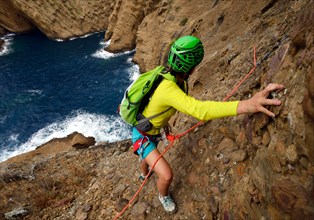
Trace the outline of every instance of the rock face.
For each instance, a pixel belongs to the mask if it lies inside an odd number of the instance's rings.
[[[144,18],[146,16],[158,6],[160,0],[154,1],[139,0],[133,1],[127,1],[117,0],[114,9],[109,18],[109,24],[108,28],[106,32],[105,40],[111,39],[110,45],[107,49],[110,51],[115,52],[123,50],[130,50],[134,49],[136,44],[136,40],[139,35],[137,33],[138,29]]]
[[[180,138],[165,155],[174,171],[174,178],[170,192],[178,205],[178,212],[172,216],[165,213],[159,203],[156,191],[156,174],[152,175],[134,203],[122,216],[126,219],[304,219],[312,219],[314,215],[314,147],[314,81],[313,59],[314,49],[313,40],[314,6],[311,0],[288,1],[265,0],[259,1],[195,1],[172,0],[172,1],[116,1],[113,6],[106,38],[112,40],[109,48],[114,51],[136,48],[135,60],[140,66],[141,70],[146,70],[163,63],[169,43],[178,36],[189,34],[198,35],[205,47],[205,57],[189,80],[190,95],[202,100],[223,100],[233,88],[253,67],[254,44],[256,48],[257,67],[253,73],[232,96],[231,100],[246,99],[273,81],[286,85],[283,91],[272,93],[271,97],[282,100],[282,105],[270,108],[277,115],[273,119],[261,114],[257,114],[219,119],[204,123],[195,130]],[[141,184],[137,179],[140,173],[138,160],[129,148],[130,141],[109,144],[105,143],[86,148],[79,145],[75,148],[69,139],[53,141],[57,149],[64,149],[65,151],[50,152],[40,160],[36,159],[46,149],[55,149],[45,145],[28,154],[30,159],[26,160],[24,154],[0,164],[0,211],[1,217],[15,210],[27,210],[25,218],[32,219],[113,219],[130,200]],[[180,134],[196,123],[195,119],[179,113],[174,116],[170,122],[174,134]],[[83,138],[88,143],[94,143],[91,138]],[[161,151],[165,148],[159,145]]]
[[[3,46],[5,42],[4,40],[0,39],[0,52],[2,52],[3,48]]]
[[[26,160],[40,161],[44,159],[48,156],[52,156],[56,154],[69,151],[72,148],[78,149],[87,148],[94,145],[95,143],[95,138],[93,137],[86,137],[81,134],[77,132],[75,132],[71,134],[64,138],[56,138],[42,145],[37,147],[35,151],[32,151],[28,153],[22,154],[17,157],[10,158],[7,162],[12,163],[16,162],[17,161],[28,161]]]
[[[43,1],[37,0],[32,1],[14,0],[1,0],[0,17],[0,26],[12,32],[24,32],[32,29],[37,28],[50,38],[54,38],[67,39],[73,37],[81,36],[93,32],[104,31],[108,25],[108,19],[114,5],[115,1],[103,0],[88,1],[82,0],[60,0],[56,1],[52,0]]]
[[[0,11],[0,35],[4,34],[5,33],[4,29],[5,30],[12,32],[18,32],[16,33],[25,32],[31,30],[35,28],[23,15],[20,11],[14,8],[14,6],[11,1],[4,0],[0,0],[0,6],[1,4]]]
[[[213,18],[218,16],[219,10],[213,11],[212,8],[217,1],[190,1],[179,0],[175,1],[161,1],[157,8],[146,16],[138,29],[136,41],[136,53],[133,60],[138,63],[142,71],[146,71],[152,68],[156,65],[164,64],[166,55],[172,41],[178,37],[185,34],[193,34],[199,37],[201,33],[198,30],[203,22],[203,26],[208,25],[206,21],[211,20],[211,22],[215,22]],[[214,25],[212,23],[207,28]]]

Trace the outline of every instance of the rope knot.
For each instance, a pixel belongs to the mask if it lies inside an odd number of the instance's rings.
[[[166,137],[168,141],[173,142],[176,138],[176,136],[169,134],[167,134]]]

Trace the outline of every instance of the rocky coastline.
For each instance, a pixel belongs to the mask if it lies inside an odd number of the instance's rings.
[[[196,129],[178,140],[165,156],[175,172],[171,192],[179,207],[178,212],[171,216],[163,212],[158,200],[155,185],[156,175],[152,175],[145,187],[133,204],[123,215],[123,219],[310,219],[314,217],[314,75],[313,67],[314,41],[314,5],[311,0],[285,1],[272,0],[252,1],[192,0],[188,2],[181,0],[135,1],[109,0],[81,1],[74,0],[44,1],[0,0],[0,33],[23,33],[37,28],[50,38],[66,39],[98,31],[107,31],[104,40],[112,39],[108,48],[111,52],[136,49],[134,60],[143,72],[164,62],[170,42],[178,36],[186,34],[196,35],[204,42],[206,56],[189,81],[190,95],[202,100],[222,100],[253,66],[253,47],[256,46],[257,68],[230,100],[246,99],[272,81],[285,84],[285,90],[271,95],[284,101],[281,106],[271,108],[276,114],[275,119],[259,114],[220,119],[204,123]],[[10,159],[0,164],[0,219],[112,219],[132,197],[140,185],[138,178],[140,171],[137,157],[132,153],[130,140],[113,143],[95,143],[94,137],[85,137],[77,132],[64,138],[54,139],[33,151]],[[174,134],[180,134],[198,122],[192,118],[177,112],[170,122]],[[165,146],[159,146],[162,151]]]

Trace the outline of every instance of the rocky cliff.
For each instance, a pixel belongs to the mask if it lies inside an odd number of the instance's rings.
[[[254,72],[241,86],[230,99],[246,99],[272,81],[285,84],[285,90],[270,95],[283,101],[282,106],[270,108],[276,113],[276,118],[270,118],[262,114],[257,114],[214,120],[203,124],[178,140],[165,156],[173,168],[175,177],[170,191],[178,206],[178,212],[173,215],[165,214],[157,199],[156,186],[156,175],[152,176],[134,203],[123,215],[123,219],[311,219],[314,215],[314,101],[313,40],[314,6],[311,0],[282,0],[240,1],[204,0],[138,1],[116,1],[110,7],[107,18],[109,22],[106,38],[111,40],[110,51],[136,49],[134,60],[140,65],[141,70],[147,70],[158,64],[162,64],[170,42],[178,36],[189,34],[197,35],[203,42],[205,47],[205,57],[189,81],[190,94],[201,100],[222,100],[253,67],[253,48],[256,47],[257,66]],[[95,145],[92,138],[85,138],[78,134],[73,134],[66,138],[55,140],[30,153],[18,156],[0,164],[0,218],[20,217],[26,219],[112,219],[132,197],[140,185],[138,178],[140,173],[138,161],[131,151],[129,141],[114,143],[99,143]],[[170,122],[175,135],[186,130],[196,123],[196,119],[177,113]],[[21,6],[19,10],[33,24],[39,27],[40,13],[32,19]],[[10,0],[16,10],[24,1]],[[62,1],[70,7],[70,1]]]
[[[108,26],[108,18],[114,7],[115,1],[103,0],[86,1],[84,0],[47,0],[43,1],[37,0],[30,1],[18,0],[0,0],[0,27],[1,27],[8,31],[17,33],[29,31],[36,28],[43,32],[49,38],[67,39],[80,36],[94,32],[104,31]]]

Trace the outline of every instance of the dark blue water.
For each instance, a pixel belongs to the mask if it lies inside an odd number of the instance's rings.
[[[29,34],[12,36],[6,38],[7,52],[0,54],[0,162],[8,157],[30,150],[54,137],[63,137],[74,131],[78,131],[90,136],[95,136],[97,141],[114,141],[128,137],[128,128],[121,121],[116,112],[117,107],[121,100],[124,91],[129,84],[132,76],[138,71],[135,65],[131,62],[132,52],[113,55],[103,51],[103,33],[94,34],[85,38],[81,38],[63,42],[54,41],[47,38],[39,32]]]

